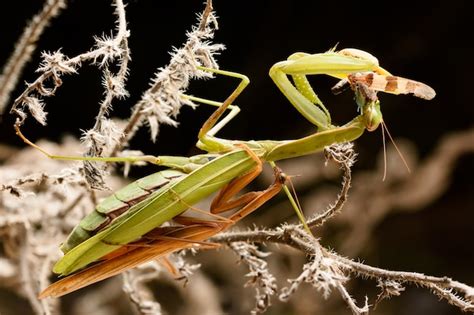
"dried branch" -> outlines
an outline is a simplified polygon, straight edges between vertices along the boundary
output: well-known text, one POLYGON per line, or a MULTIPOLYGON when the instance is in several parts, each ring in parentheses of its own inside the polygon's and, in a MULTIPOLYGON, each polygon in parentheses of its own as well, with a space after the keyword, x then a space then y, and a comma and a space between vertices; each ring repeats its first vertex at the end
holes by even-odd
MULTIPOLYGON (((350 296, 344 284, 349 280, 351 275, 359 277, 377 280, 382 291, 375 304, 385 297, 400 295, 404 289, 402 284, 407 283, 427 288, 440 298, 464 311, 469 312, 474 310, 474 288, 445 277, 439 277, 427 276, 419 273, 391 271, 373 267, 350 260, 326 249, 320 245, 319 241, 306 233, 300 225, 285 225, 271 230, 256 229, 252 231, 238 232, 226 232, 214 237, 209 241, 228 244, 234 250, 234 244, 258 243, 265 244, 271 243, 284 244, 304 252, 311 259, 303 267, 303 271, 297 279, 289 280, 291 284, 289 288, 282 288, 280 295, 280 300, 285 301, 298 289, 303 282, 309 283, 319 291, 323 292, 323 297, 328 298, 333 288, 337 290, 352 312, 357 315, 368 314, 369 308, 367 297, 363 307, 358 307, 350 296)), ((334 149, 327 150, 334 160, 338 162, 344 170, 343 191, 338 197, 335 205, 342 205, 347 197, 346 186, 350 185, 350 167, 354 157, 351 146, 344 147, 348 154, 343 154, 346 158, 341 159, 341 147, 334 149)), ((322 215, 310 221, 314 227, 314 222, 322 222, 333 214, 336 206, 332 206, 322 215)))
POLYGON ((200 65, 205 67, 214 68, 219 68, 214 58, 214 56, 225 47, 220 44, 212 44, 207 41, 214 37, 214 32, 218 27, 216 19, 212 11, 212 0, 207 0, 205 9, 202 14, 198 17, 199 23, 187 35, 188 39, 182 48, 175 49, 170 62, 166 67, 159 69, 152 80, 150 88, 144 93, 141 99, 134 107, 130 118, 127 125, 123 131, 123 137, 112 151, 112 155, 116 155, 128 142, 135 134, 139 127, 147 120, 150 129, 151 139, 155 141, 159 131, 159 126, 162 124, 177 126, 177 122, 173 119, 179 114, 180 108, 184 105, 195 106, 191 101, 180 97, 187 88, 191 79, 202 78, 209 78, 211 75, 205 72, 197 70, 196 66, 200 65))
POLYGON ((157 315, 162 314, 160 304, 153 300, 151 292, 144 286, 145 283, 156 278, 161 271, 161 269, 156 262, 153 262, 132 270, 126 271, 123 275, 123 290, 128 295, 130 300, 135 306, 139 313, 145 315, 150 314, 157 315))
MULTIPOLYGON (((427 276, 423 274, 414 272, 407 272, 391 271, 379 268, 373 267, 347 259, 333 253, 328 253, 338 264, 340 268, 348 271, 362 277, 370 278, 385 281, 395 281, 400 284, 405 283, 410 283, 419 286, 428 288, 441 299, 445 299, 449 303, 458 307, 463 311, 468 312, 474 311, 474 288, 453 280, 447 277, 439 277, 427 276)), ((400 287, 396 291, 401 292, 400 287)))
POLYGON ((255 245, 242 242, 235 242, 228 245, 239 256, 241 261, 247 265, 250 271, 246 276, 251 278, 246 284, 245 286, 251 286, 255 287, 256 293, 256 306, 251 312, 251 314, 259 314, 264 313, 271 304, 270 298, 277 292, 276 280, 274 276, 269 272, 267 262, 261 258, 267 257, 271 253, 266 253, 259 250, 255 245))
POLYGON ((353 298, 350 295, 345 287, 339 282, 337 284, 337 288, 340 294, 344 301, 348 306, 354 315, 364 315, 369 313, 369 310, 368 299, 366 295, 364 306, 362 307, 358 307, 355 302, 353 298))
MULTIPOLYGON (((444 137, 429 156, 425 160, 418 162, 415 153, 404 141, 398 141, 402 149, 412 166, 412 174, 408 176, 402 165, 393 162, 399 160, 395 150, 388 150, 387 153, 389 158, 388 171, 389 176, 384 182, 380 181, 382 170, 382 164, 376 173, 360 172, 353 180, 354 188, 351 193, 351 202, 342 214, 332 221, 333 226, 345 226, 338 238, 345 240, 339 247, 340 251, 348 255, 357 255, 362 249, 366 248, 373 231, 383 219, 391 213, 398 212, 412 212, 425 207, 438 198, 448 189, 454 167, 458 159, 462 156, 474 152, 474 128, 452 134, 444 137)), ((312 194, 312 198, 321 198, 315 190, 312 194)))
POLYGON ((349 189, 351 185, 351 169, 357 157, 357 155, 353 149, 353 143, 346 143, 344 144, 337 145, 325 148, 326 158, 326 164, 329 159, 333 160, 340 165, 340 167, 343 171, 343 176, 341 192, 338 195, 334 204, 329 206, 325 212, 321 214, 309 219, 307 224, 311 228, 322 225, 330 218, 341 211, 347 199, 349 189))
MULTIPOLYGON (((408 283, 428 288, 439 297, 456 306, 463 311, 470 312, 474 310, 474 288, 445 277, 439 277, 427 276, 419 273, 391 271, 373 267, 344 258, 322 247, 315 238, 308 242, 309 237, 304 230, 295 226, 286 226, 271 230, 262 230, 243 232, 228 232, 212 238, 210 241, 231 244, 235 242, 262 243, 271 243, 284 244, 300 250, 311 257, 310 262, 303 267, 303 272, 296 280, 291 280, 292 284, 289 289, 283 289, 280 298, 284 301, 297 290, 300 284, 304 282, 310 282, 319 290, 323 291, 323 296, 327 297, 333 288, 337 288, 344 300, 348 302, 346 293, 341 286, 350 279, 349 275, 352 274, 358 277, 367 278, 383 281, 395 281, 399 283, 408 283)), ((366 314, 367 303, 356 313, 355 305, 348 304, 354 314, 366 314)), ((402 289, 398 288, 396 292, 400 293, 402 289)))
POLYGON ((25 66, 29 61, 36 48, 36 43, 50 22, 52 18, 57 17, 66 6, 66 0, 46 0, 41 11, 36 15, 32 19, 25 28, 21 36, 16 43, 15 48, 13 52, 7 61, 0 76, 0 114, 2 113, 6 105, 10 99, 10 94, 17 84, 20 78, 22 72, 25 66))
MULTIPOLYGON (((125 88, 125 83, 128 72, 128 64, 130 60, 130 52, 128 46, 128 38, 130 34, 126 27, 125 7, 122 1, 115 1, 117 20, 117 35, 113 38, 105 37, 96 39, 97 50, 103 49, 109 52, 103 55, 100 65, 103 69, 103 85, 105 89, 105 96, 102 102, 93 127, 85 133, 82 139, 87 147, 87 151, 84 156, 96 156, 109 155, 112 148, 117 143, 121 136, 121 133, 112 121, 107 119, 106 116, 112 105, 113 98, 124 98, 129 96, 128 92, 125 88), (109 64, 117 59, 119 71, 114 75, 109 68, 109 64)), ((87 161, 84 164, 87 181, 92 188, 101 189, 107 187, 104 180, 106 165, 101 167, 95 163, 87 161)))
MULTIPOLYGON (((88 52, 80 54, 72 58, 68 58, 58 50, 53 53, 42 53, 43 60, 37 71, 42 74, 33 82, 27 85, 27 87, 15 101, 10 112, 18 115, 14 127, 19 130, 28 116, 24 109, 28 108, 30 114, 41 124, 46 125, 46 114, 43 98, 53 96, 58 88, 62 85, 62 74, 75 74, 84 61, 90 61, 103 69, 104 76, 103 83, 106 90, 105 97, 101 104, 94 127, 85 133, 83 140, 88 148, 85 155, 101 156, 104 152, 108 153, 107 148, 114 145, 119 136, 113 123, 105 118, 106 113, 110 109, 113 98, 123 98, 128 95, 124 85, 128 69, 128 63, 130 56, 127 41, 130 32, 126 29, 125 8, 122 0, 115 0, 114 4, 116 9, 117 21, 117 34, 113 39, 106 36, 99 38, 95 38, 96 48, 88 52), (116 75, 112 75, 108 65, 117 60, 119 69, 116 75), (52 83, 52 87, 46 87, 47 82, 52 83)), ((84 162, 86 180, 92 188, 105 188, 105 183, 103 179, 104 169, 89 162, 84 162)))

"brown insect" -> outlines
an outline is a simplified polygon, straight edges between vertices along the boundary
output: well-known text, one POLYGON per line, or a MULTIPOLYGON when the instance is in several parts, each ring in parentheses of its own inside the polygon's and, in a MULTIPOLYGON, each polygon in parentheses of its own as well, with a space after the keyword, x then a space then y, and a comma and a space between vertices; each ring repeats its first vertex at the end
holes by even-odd
POLYGON ((332 88, 332 92, 335 94, 339 94, 349 86, 354 89, 357 86, 365 85, 369 90, 380 91, 395 94, 413 94, 413 95, 423 99, 430 100, 434 98, 436 94, 434 90, 426 84, 413 80, 395 76, 379 74, 372 72, 365 72, 361 73, 355 73, 349 74, 347 78, 343 79, 332 88))

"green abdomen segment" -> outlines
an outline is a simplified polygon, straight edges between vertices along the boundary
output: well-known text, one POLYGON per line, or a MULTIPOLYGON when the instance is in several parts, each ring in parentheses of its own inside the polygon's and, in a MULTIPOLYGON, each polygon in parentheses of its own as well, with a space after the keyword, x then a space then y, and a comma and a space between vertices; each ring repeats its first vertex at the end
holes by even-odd
POLYGON ((185 211, 191 205, 215 192, 234 179, 250 171, 256 166, 256 162, 243 149, 230 152, 211 161, 187 175, 164 186, 152 193, 144 200, 133 206, 96 234, 71 249, 55 264, 53 271, 58 274, 67 275, 83 268, 115 250, 131 242, 138 240, 143 235, 185 211))
POLYGON ((81 220, 79 224, 75 227, 67 239, 61 246, 61 250, 66 253, 76 246, 89 238, 111 223, 116 218, 130 209, 134 205, 147 198, 150 194, 161 191, 167 188, 169 184, 174 182, 186 174, 176 170, 167 170, 155 173, 140 179, 122 188, 99 203, 93 211, 81 220))

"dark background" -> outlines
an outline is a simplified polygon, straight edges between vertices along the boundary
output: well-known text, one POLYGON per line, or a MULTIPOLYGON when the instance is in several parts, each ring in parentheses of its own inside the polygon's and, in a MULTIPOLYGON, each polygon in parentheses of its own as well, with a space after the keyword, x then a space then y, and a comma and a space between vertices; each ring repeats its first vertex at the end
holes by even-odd
MULTIPOLYGON (((236 139, 279 139, 300 137, 314 130, 289 104, 268 77, 268 69, 275 63, 298 51, 313 53, 323 52, 339 43, 339 48, 353 47, 365 50, 378 57, 382 66, 395 74, 427 83, 437 91, 437 97, 429 102, 409 96, 380 95, 384 117, 393 135, 413 140, 422 157, 426 157, 445 134, 466 129, 473 126, 474 110, 472 103, 472 11, 467 9, 468 1, 380 1, 376 3, 361 1, 241 1, 215 0, 214 6, 221 24, 214 41, 227 45, 218 60, 221 68, 240 72, 249 76, 252 83, 236 101, 242 108, 241 114, 221 133, 222 137, 236 139)), ((402 258, 389 267, 396 269, 408 269, 450 276, 473 286, 474 280, 472 250, 474 191, 472 180, 474 173, 473 159, 471 155, 462 158, 455 168, 451 185, 443 197, 428 209, 409 216, 390 218, 402 225, 408 220, 434 226, 430 235, 422 235, 417 245, 432 253, 442 268, 421 270, 422 264, 409 266, 402 258)), ((172 46, 179 47, 186 41, 185 32, 196 22, 195 14, 203 9, 202 1, 142 1, 128 1, 127 16, 131 33, 129 45, 132 52, 131 69, 127 87, 132 97, 115 103, 113 115, 125 117, 147 87, 150 78, 157 68, 167 64, 172 46)), ((30 120, 26 124, 25 132, 34 140, 46 138, 58 141, 66 134, 80 135, 81 130, 90 128, 103 92, 98 69, 85 65, 79 75, 66 77, 56 97, 47 100, 48 126, 43 127, 30 120)), ((38 50, 24 72, 22 80, 31 81, 36 77, 34 71, 38 64, 40 50, 54 51, 61 47, 65 54, 71 56, 83 52, 93 45, 92 36, 110 32, 115 22, 109 1, 70 1, 68 8, 52 23, 40 40, 38 50)), ((202 107, 195 111, 185 107, 179 117, 180 128, 162 127, 157 144, 151 143, 144 129, 130 146, 150 154, 187 155, 197 152, 194 145, 199 127, 210 113, 209 109, 202 107)), ((3 6, 0 12, 0 60, 6 60, 27 20, 40 9, 42 1, 15 1, 3 6)), ((366 134, 357 140, 357 150, 360 154, 356 169, 371 169, 375 163, 375 154, 382 146, 380 132, 366 134)), ((217 100, 224 99, 235 85, 233 80, 221 78, 217 80, 192 83, 190 93, 217 100)), ((352 104, 350 93, 335 97, 328 92, 335 80, 322 77, 313 80, 317 92, 326 104, 352 104)), ((5 112, 0 125, 0 141, 14 146, 23 146, 13 132, 13 118, 5 112)), ((334 122, 342 124, 356 114, 355 106, 330 107, 334 122)), ((456 314, 457 310, 440 302, 439 314, 456 314)), ((416 252, 408 240, 406 253, 416 252)), ((24 88, 21 84, 14 93, 13 98, 24 88)), ((410 303, 402 297, 397 301, 410 303)), ((385 237, 382 230, 376 236, 385 237)))

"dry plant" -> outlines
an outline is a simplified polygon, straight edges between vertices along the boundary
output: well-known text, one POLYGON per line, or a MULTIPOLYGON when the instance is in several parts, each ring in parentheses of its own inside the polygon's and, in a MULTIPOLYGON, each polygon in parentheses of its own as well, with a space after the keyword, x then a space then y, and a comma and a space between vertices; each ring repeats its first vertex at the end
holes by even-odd
MULTIPOLYGON (((122 0, 114 0, 116 27, 114 36, 95 37, 96 45, 86 52, 69 58, 59 50, 51 53, 43 52, 37 79, 27 84, 26 88, 14 101, 10 111, 17 116, 15 127, 18 131, 29 116, 45 126, 46 122, 45 102, 61 87, 65 75, 78 74, 84 64, 96 65, 101 71, 104 91, 94 126, 84 133, 81 144, 69 138, 60 145, 43 142, 38 144, 49 152, 60 152, 65 155, 81 151, 86 156, 118 156, 142 153, 125 149, 140 127, 148 125, 153 142, 162 124, 177 126, 176 118, 183 105, 196 106, 181 96, 191 80, 211 76, 196 69, 196 65, 218 68, 214 57, 224 46, 212 43, 217 24, 210 0, 198 18, 200 23, 188 33, 186 43, 172 54, 169 64, 157 71, 148 88, 134 107, 128 119, 121 121, 109 119, 113 103, 128 96, 126 85, 130 56, 125 6, 122 0)), ((27 299, 36 314, 60 313, 60 300, 37 300, 37 294, 50 282, 52 265, 60 256, 58 245, 81 218, 96 204, 102 193, 95 190, 118 186, 125 181, 118 176, 108 174, 112 169, 89 162, 75 165, 43 157, 38 151, 28 147, 14 153, 14 158, 6 158, 0 169, 0 270, 1 286, 27 299)), ((260 228, 222 233, 212 238, 211 242, 225 244, 249 270, 246 286, 254 287, 256 302, 252 314, 265 313, 274 298, 287 303, 300 290, 307 290, 302 284, 307 283, 325 298, 335 293, 339 295, 353 314, 366 314, 383 299, 402 294, 407 284, 426 288, 440 298, 466 312, 474 312, 474 288, 446 277, 434 277, 412 272, 389 271, 351 260, 321 245, 320 240, 309 234, 298 224, 283 224, 273 229, 260 228), (301 252, 307 261, 299 270, 299 275, 285 286, 278 282, 289 277, 281 273, 272 273, 266 258, 271 254, 284 256, 288 247, 301 252), (375 280, 380 291, 378 298, 370 304, 368 298, 359 306, 349 292, 348 281, 355 278, 375 280)), ((395 209, 408 211, 437 197, 445 188, 457 157, 473 150, 473 130, 446 139, 439 145, 437 153, 416 167, 414 177, 395 176, 370 192, 361 184, 374 174, 359 174, 352 179, 351 169, 357 157, 350 143, 326 148, 326 160, 335 161, 343 171, 342 187, 336 199, 329 208, 310 217, 307 224, 313 228, 342 224, 350 226, 340 251, 352 257, 359 252, 380 220, 395 209), (350 185, 354 186, 349 204, 343 212, 350 185), (367 195, 374 196, 369 202, 367 195)), ((173 255, 169 258, 187 284, 185 288, 163 269, 166 262, 153 261, 123 274, 123 291, 139 314, 162 314, 162 307, 154 297, 153 280, 160 279, 184 298, 189 306, 181 313, 217 314, 224 313, 216 286, 197 264, 187 262, 196 259, 185 254, 196 250, 187 250, 173 255)), ((50 20, 65 7, 65 1, 48 0, 41 11, 26 28, 0 78, 0 109, 4 109, 27 61, 35 48, 34 44, 50 20)), ((118 301, 121 294, 115 279, 104 286, 91 289, 70 306, 69 314, 84 312, 112 314, 116 311, 112 301, 118 301)), ((311 192, 318 200, 301 200, 312 209, 334 192, 311 192)))

